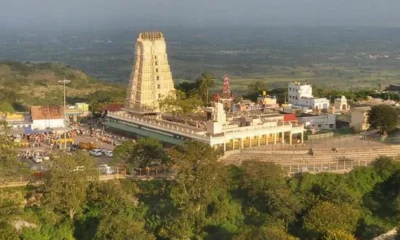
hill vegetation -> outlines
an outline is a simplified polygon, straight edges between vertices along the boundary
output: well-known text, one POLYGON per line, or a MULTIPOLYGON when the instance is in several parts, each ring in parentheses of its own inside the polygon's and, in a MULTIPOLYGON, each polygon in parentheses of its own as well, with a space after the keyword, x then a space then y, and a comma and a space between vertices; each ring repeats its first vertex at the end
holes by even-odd
MULTIPOLYGON (((24 189, 0 188, 0 239, 28 239, 33 240, 56 239, 103 239, 123 240, 127 239, 160 240, 176 239, 243 240, 263 239, 267 240, 324 239, 348 240, 363 239, 370 239, 398 225, 400 220, 398 184, 400 180, 400 164, 397 159, 381 157, 370 167, 360 167, 347 174, 322 173, 318 174, 305 174, 289 177, 275 164, 248 161, 239 166, 225 165, 218 161, 218 154, 210 146, 197 143, 190 143, 165 151, 153 140, 142 139, 137 144, 129 142, 120 146, 117 152, 120 161, 132 166, 145 166, 161 163, 176 170, 175 180, 135 181, 130 179, 99 182, 93 169, 93 160, 83 153, 68 155, 60 153, 51 162, 41 181, 35 182, 24 189), (29 227, 15 229, 16 223, 22 223, 29 227), (77 166, 85 166, 79 171, 75 171, 77 166)), ((15 156, 3 149, 1 153, 8 161, 0 163, 2 170, 21 171, 16 168, 3 168, 10 165, 15 156)), ((3 172, 9 176, 13 172, 3 172)))
POLYGON ((64 79, 72 80, 66 86, 67 102, 71 104, 84 101, 92 103, 105 102, 122 102, 125 96, 125 92, 123 87, 116 84, 110 84, 98 81, 83 72, 61 64, 55 63, 38 63, 36 64, 28 62, 23 63, 6 61, 0 62, 0 101, 4 109, 0 109, 0 111, 6 109, 11 105, 15 110, 22 111, 33 105, 61 105, 63 102, 63 86, 58 81, 64 79))

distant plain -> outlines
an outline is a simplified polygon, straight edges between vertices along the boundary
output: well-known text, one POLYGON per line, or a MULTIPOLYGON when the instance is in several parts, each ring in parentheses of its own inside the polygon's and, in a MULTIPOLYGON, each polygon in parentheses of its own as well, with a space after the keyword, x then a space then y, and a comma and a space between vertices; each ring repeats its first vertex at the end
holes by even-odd
MULTIPOLYGON (((400 28, 343 28, 327 27, 323 28, 277 27, 254 28, 250 27, 208 28, 197 27, 191 28, 178 27, 174 28, 156 29, 163 32, 167 41, 169 61, 175 81, 194 81, 203 71, 211 71, 218 79, 217 84, 222 84, 222 76, 226 74, 230 75, 233 90, 244 93, 249 83, 258 80, 268 83, 268 88, 285 87, 288 81, 307 81, 319 87, 345 89, 367 89, 376 88, 379 84, 400 83, 400 28)), ((57 32, 25 33, 0 32, 0 60, 40 62, 60 62, 81 70, 94 78, 104 81, 112 82, 127 83, 132 69, 134 43, 139 32, 146 29, 128 29, 122 30, 79 32, 57 32)))

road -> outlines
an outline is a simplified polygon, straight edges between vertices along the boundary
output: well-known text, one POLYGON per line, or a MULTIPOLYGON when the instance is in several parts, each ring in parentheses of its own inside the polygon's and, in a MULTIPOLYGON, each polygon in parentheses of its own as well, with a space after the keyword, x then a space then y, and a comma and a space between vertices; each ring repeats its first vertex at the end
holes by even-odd
MULTIPOLYGON (((84 136, 78 136, 74 137, 74 142, 78 144, 81 142, 91 142, 95 143, 98 148, 100 148, 110 150, 114 150, 115 146, 105 143, 94 137, 87 135, 84 136)), ((51 149, 50 145, 44 144, 43 143, 40 147, 30 148, 20 149, 19 152, 33 151, 36 152, 38 151, 46 153, 45 155, 46 155, 50 154, 52 150, 51 149)), ((21 157, 21 161, 25 163, 29 166, 30 169, 39 170, 43 167, 43 163, 37 163, 30 159, 26 159, 25 157, 21 157)), ((96 162, 97 165, 106 164, 110 164, 112 160, 112 158, 103 155, 99 157, 95 157, 91 156, 96 162)))

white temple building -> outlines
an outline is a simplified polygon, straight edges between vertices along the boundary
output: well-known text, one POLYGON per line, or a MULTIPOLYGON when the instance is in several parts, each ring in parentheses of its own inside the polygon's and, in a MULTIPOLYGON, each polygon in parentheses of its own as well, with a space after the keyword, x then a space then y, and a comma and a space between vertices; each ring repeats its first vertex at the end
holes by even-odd
POLYGON ((295 82, 293 83, 289 83, 288 88, 288 102, 294 106, 297 107, 308 108, 313 110, 317 112, 319 112, 322 110, 328 110, 330 106, 330 102, 328 99, 324 98, 315 98, 312 93, 312 86, 306 82, 304 83, 299 82, 295 82))

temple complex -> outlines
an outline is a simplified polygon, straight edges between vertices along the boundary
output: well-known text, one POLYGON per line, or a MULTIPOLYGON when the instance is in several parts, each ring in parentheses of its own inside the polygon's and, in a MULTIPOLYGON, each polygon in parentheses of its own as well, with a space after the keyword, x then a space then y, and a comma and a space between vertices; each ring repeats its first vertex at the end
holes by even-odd
POLYGON ((145 114, 146 113, 159 112, 159 101, 170 94, 175 90, 166 50, 166 43, 162 33, 158 32, 144 32, 140 33, 136 43, 136 50, 135 61, 132 70, 125 106, 126 111, 145 114))
POLYGON ((160 100, 174 92, 173 82, 167 58, 165 39, 161 33, 147 32, 139 35, 136 46, 136 57, 129 85, 125 107, 121 110, 107 113, 107 120, 103 125, 110 130, 119 132, 132 137, 150 137, 169 144, 181 144, 188 140, 202 142, 224 151, 255 147, 271 144, 294 144, 303 143, 304 126, 296 121, 285 121, 283 115, 269 107, 276 105, 276 101, 265 94, 258 104, 263 107, 251 109, 244 112, 232 110, 233 95, 230 89, 228 75, 223 76, 223 88, 220 94, 215 94, 211 106, 200 109, 192 116, 183 120, 172 118, 170 113, 162 113, 159 107, 160 100))

